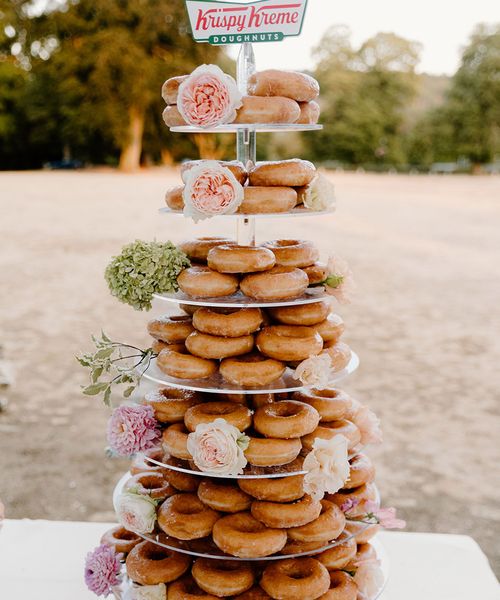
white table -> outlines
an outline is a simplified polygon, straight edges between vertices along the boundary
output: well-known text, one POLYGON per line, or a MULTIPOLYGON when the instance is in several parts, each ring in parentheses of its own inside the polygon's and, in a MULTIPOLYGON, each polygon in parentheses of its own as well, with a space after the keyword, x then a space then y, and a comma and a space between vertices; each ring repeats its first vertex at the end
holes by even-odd
MULTIPOLYGON (((98 545, 100 536, 112 524, 6 520, 0 534, 0 600, 95 600, 95 596, 87 591, 83 582, 83 565, 86 552, 98 545)), ((382 600, 500 600, 500 588, 485 556, 474 540, 467 536, 383 532, 379 535, 391 560, 391 576, 382 600)))

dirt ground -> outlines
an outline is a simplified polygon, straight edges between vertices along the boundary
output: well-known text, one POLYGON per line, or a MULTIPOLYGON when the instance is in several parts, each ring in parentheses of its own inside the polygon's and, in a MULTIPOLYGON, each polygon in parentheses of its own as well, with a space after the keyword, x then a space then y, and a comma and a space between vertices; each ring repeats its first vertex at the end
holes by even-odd
MULTIPOLYGON (((334 250, 351 261, 360 290, 357 302, 341 312, 347 322, 349 342, 362 358, 361 368, 344 386, 378 411, 384 425, 385 445, 372 451, 377 463, 379 485, 386 505, 397 505, 412 531, 465 533, 477 538, 500 574, 499 436, 500 428, 500 277, 500 178, 378 175, 333 173, 339 201, 338 214, 327 218, 264 220, 258 226, 259 239, 302 237, 314 239, 325 254, 334 250)), ((0 492, 10 517, 87 520, 113 520, 111 497, 114 485, 127 462, 104 458, 106 410, 97 399, 84 397, 78 390, 87 377, 73 356, 89 346, 89 335, 102 329, 119 340, 146 343, 144 327, 149 316, 118 303, 107 291, 102 272, 110 257, 135 238, 179 241, 183 238, 213 232, 232 233, 233 220, 195 226, 181 218, 158 215, 165 189, 179 179, 173 171, 154 170, 134 175, 120 175, 109 171, 82 173, 2 173, 0 177, 0 341, 15 370, 16 382, 8 394, 8 409, 0 415, 0 492)))

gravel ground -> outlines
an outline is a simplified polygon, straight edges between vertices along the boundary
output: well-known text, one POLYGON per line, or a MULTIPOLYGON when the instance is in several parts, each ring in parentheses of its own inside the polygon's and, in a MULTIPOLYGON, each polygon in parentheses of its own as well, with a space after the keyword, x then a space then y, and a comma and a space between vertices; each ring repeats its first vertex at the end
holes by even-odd
MULTIPOLYGON (((348 259, 355 272, 360 292, 356 303, 341 311, 348 325, 347 339, 361 356, 363 365, 344 387, 376 409, 383 421, 386 443, 372 452, 377 461, 379 486, 386 504, 398 506, 410 530, 463 533, 476 537, 500 573, 499 462, 500 321, 498 263, 500 256, 500 178, 332 174, 339 200, 339 211, 334 217, 261 221, 258 230, 259 238, 304 237, 314 239, 325 253, 334 250, 348 259)), ((156 170, 124 176, 113 172, 56 173, 38 172, 0 174, 0 341, 15 370, 16 382, 8 393, 9 407, 0 416, 0 493, 12 518, 112 520, 111 494, 116 481, 126 467, 126 461, 104 459, 106 411, 97 400, 78 393, 86 377, 72 356, 89 346, 89 335, 102 329, 117 339, 146 344, 144 326, 148 316, 118 303, 108 294, 102 273, 109 257, 134 238, 179 240, 195 234, 232 233, 232 220, 195 226, 179 217, 167 218, 157 214, 165 188, 179 179, 174 171, 156 170)))

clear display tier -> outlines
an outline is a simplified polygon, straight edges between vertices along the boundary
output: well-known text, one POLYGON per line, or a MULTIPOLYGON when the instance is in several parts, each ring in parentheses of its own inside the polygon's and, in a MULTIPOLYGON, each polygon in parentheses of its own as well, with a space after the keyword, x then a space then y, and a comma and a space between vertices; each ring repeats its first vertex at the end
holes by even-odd
MULTIPOLYGON (((305 208, 297 207, 288 212, 272 213, 246 214, 238 213, 217 215, 210 218, 258 218, 256 219, 281 218, 308 217, 319 217, 333 214, 335 211, 334 207, 333 209, 322 211, 315 211, 305 208)), ((163 207, 159 209, 160 214, 179 216, 184 216, 184 212, 181 210, 174 210, 168 207, 163 207)))
MULTIPOLYGON (((265 386, 260 387, 244 388, 226 382, 218 372, 211 377, 206 379, 180 379, 168 376, 159 369, 154 358, 142 376, 148 380, 163 386, 209 393, 225 393, 254 394, 277 393, 298 391, 307 388, 301 382, 294 378, 292 369, 287 368, 283 377, 265 386)), ((329 386, 333 386, 356 370, 359 365, 359 358, 353 351, 351 359, 347 367, 336 373, 330 379, 329 386)))
POLYGON ((226 296, 218 298, 194 298, 181 291, 176 293, 154 294, 155 299, 176 304, 183 304, 197 306, 223 308, 236 308, 255 307, 268 308, 309 304, 321 301, 330 298, 323 287, 316 287, 314 288, 308 288, 303 295, 292 300, 282 301, 267 301, 255 300, 246 296, 242 293, 238 292, 230 296, 226 296))
POLYGON ((275 124, 271 123, 237 124, 229 124, 219 125, 212 127, 199 127, 188 125, 177 126, 169 128, 171 132, 180 133, 187 133, 191 134, 198 133, 235 133, 246 132, 250 133, 261 132, 295 132, 318 131, 323 130, 323 125, 319 124, 275 124))

